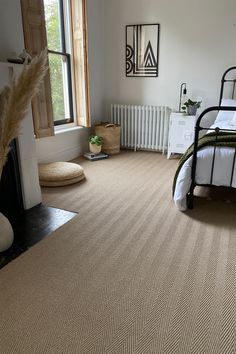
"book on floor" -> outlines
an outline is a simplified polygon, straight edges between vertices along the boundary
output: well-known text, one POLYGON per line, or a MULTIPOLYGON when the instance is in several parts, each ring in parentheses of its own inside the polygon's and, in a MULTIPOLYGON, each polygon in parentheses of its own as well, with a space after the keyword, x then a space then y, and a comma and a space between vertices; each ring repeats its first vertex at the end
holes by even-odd
POLYGON ((86 152, 85 154, 84 152, 84 157, 89 160, 92 161, 94 161, 108 158, 110 156, 104 153, 95 154, 90 152, 86 152))

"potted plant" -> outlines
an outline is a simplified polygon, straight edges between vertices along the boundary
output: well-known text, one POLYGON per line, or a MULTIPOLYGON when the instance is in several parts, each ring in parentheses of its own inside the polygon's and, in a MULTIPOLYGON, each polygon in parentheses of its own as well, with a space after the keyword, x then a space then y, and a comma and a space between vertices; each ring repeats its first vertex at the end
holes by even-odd
POLYGON ((197 109, 200 108, 201 104, 201 101, 193 101, 190 99, 189 99, 183 104, 182 109, 183 111, 189 115, 193 115, 192 116, 196 115, 197 109))
POLYGON ((102 144, 102 138, 100 136, 96 135, 92 135, 91 137, 90 135, 89 142, 89 148, 91 153, 98 154, 101 152, 102 144))

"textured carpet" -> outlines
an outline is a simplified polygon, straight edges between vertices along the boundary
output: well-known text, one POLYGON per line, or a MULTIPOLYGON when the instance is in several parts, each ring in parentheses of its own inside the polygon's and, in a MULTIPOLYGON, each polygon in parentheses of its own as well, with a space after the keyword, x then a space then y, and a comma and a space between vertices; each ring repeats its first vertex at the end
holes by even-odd
POLYGON ((236 316, 236 204, 217 200, 197 199, 194 210, 183 213, 177 211, 171 200, 171 183, 177 164, 177 160, 168 160, 160 154, 141 152, 125 152, 109 159, 95 162, 78 160, 85 170, 87 179, 79 184, 55 189, 44 189, 44 200, 47 205, 79 212, 78 216, 55 232, 53 236, 41 242, 0 271, 0 352, 4 354, 13 353, 164 353, 201 353, 212 354, 236 352, 235 332, 236 316))

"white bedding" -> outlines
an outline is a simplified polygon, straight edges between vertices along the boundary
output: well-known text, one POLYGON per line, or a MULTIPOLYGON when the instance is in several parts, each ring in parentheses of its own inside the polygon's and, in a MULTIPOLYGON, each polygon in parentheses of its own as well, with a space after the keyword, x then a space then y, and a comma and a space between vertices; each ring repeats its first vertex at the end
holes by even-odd
MULTIPOLYGON (((226 147, 217 147, 216 150, 214 170, 212 184, 219 186, 230 186, 232 168, 235 149, 226 147)), ((184 164, 181 169, 178 176, 174 196, 174 201, 179 210, 183 211, 187 209, 186 196, 189 191, 191 183, 191 177, 192 155, 184 164)), ((197 184, 210 184, 211 174, 211 169, 213 157, 214 147, 204 147, 198 151, 197 156, 197 162, 196 175, 195 179, 197 184)), ((219 121, 210 127, 212 128, 218 127, 225 129, 236 129, 236 126, 232 126, 229 121, 219 121)), ((234 170, 232 187, 236 188, 236 167, 234 170)))

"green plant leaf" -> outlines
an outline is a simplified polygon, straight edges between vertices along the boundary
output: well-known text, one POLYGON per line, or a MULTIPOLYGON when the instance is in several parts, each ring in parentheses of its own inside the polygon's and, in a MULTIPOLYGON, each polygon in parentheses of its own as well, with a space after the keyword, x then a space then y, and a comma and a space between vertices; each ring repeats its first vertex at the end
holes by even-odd
POLYGON ((201 101, 197 102, 199 101, 192 101, 191 99, 187 99, 189 100, 185 102, 184 105, 184 106, 188 107, 193 106, 197 106, 195 107, 200 108, 201 104, 201 101))
POLYGON ((102 144, 102 137, 95 135, 93 135, 89 137, 89 142, 92 144, 96 144, 94 145, 101 146, 102 144))

